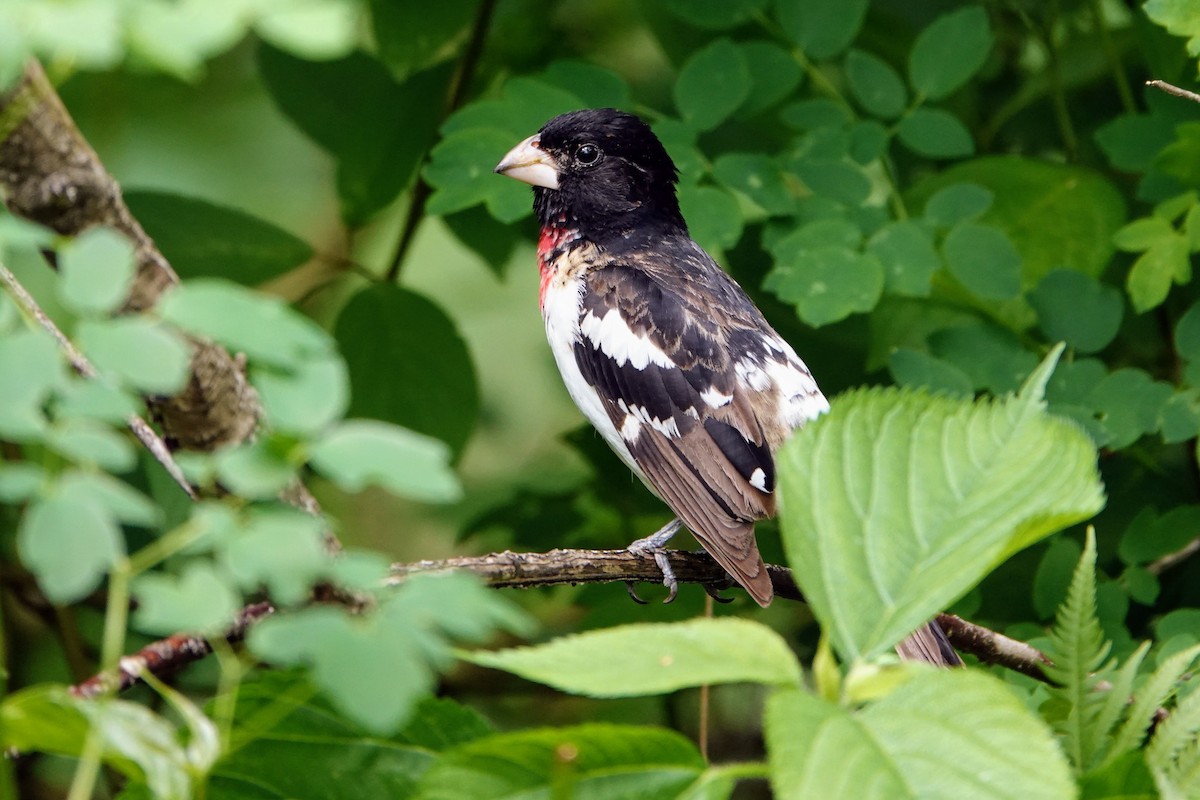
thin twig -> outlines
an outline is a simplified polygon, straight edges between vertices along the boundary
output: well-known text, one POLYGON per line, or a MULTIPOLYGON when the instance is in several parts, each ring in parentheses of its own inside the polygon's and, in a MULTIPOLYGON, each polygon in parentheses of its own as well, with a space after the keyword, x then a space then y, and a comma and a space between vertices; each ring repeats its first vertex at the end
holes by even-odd
MULTIPOLYGON (((145 671, 156 676, 168 674, 190 663, 200 660, 212 652, 212 645, 208 639, 199 635, 177 634, 148 645, 132 655, 121 658, 116 669, 109 672, 100 673, 72 687, 71 692, 77 696, 86 698, 122 691, 134 685, 145 671)), ((275 609, 270 603, 260 602, 246 607, 239 613, 234 623, 222 636, 227 642, 234 643, 241 640, 250 626, 273 613, 275 609)))
POLYGON ((1193 539, 1182 547, 1157 559, 1146 566, 1147 572, 1156 576, 1186 560, 1200 551, 1200 537, 1193 539))
POLYGON ((1181 88, 1161 80, 1148 80, 1145 85, 1156 88, 1168 94, 1188 100, 1192 102, 1200 103, 1200 94, 1181 88))
POLYGON ((951 614, 944 613, 937 616, 936 621, 952 644, 957 648, 973 655, 984 663, 1002 666, 1046 683, 1051 682, 1042 669, 1052 663, 1044 654, 1026 643, 1012 639, 1004 635, 951 614))
MULTIPOLYGON (((454 78, 448 101, 441 118, 441 123, 462 106, 468 97, 471 84, 482 53, 483 47, 497 0, 480 0, 468 42, 454 78)), ((420 168, 397 246, 385 275, 385 280, 391 284, 397 278, 420 223, 424 217, 426 204, 432 192, 431 188, 421 175, 420 168)), ((420 166, 424 167, 424 158, 420 166)))
MULTIPOLYGON (((8 268, 0 263, 0 280, 23 311, 30 317, 54 339, 75 371, 83 377, 90 380, 98 379, 99 373, 87 358, 56 325, 8 268)), ((131 415, 126 421, 128 427, 192 501, 198 500, 197 494, 186 478, 164 441, 145 420, 136 415, 131 415)))

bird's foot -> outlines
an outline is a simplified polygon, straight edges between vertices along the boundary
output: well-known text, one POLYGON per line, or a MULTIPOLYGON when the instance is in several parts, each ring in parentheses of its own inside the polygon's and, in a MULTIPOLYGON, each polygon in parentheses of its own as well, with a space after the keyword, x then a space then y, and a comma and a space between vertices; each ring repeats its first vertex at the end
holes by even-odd
POLYGON ((732 603, 734 598, 722 596, 720 593, 723 589, 733 585, 734 581, 732 579, 721 585, 703 584, 704 591, 716 602, 722 604, 732 603))
MULTIPOLYGON (((630 544, 627 549, 636 555, 644 556, 649 555, 653 557, 663 576, 663 585, 669 589, 668 597, 662 602, 669 603, 675 599, 678 589, 678 581, 670 564, 664 547, 680 528, 682 524, 679 519, 674 519, 649 536, 638 540, 630 544)), ((627 587, 631 597, 637 602, 645 604, 633 589, 632 583, 628 583, 627 587)))

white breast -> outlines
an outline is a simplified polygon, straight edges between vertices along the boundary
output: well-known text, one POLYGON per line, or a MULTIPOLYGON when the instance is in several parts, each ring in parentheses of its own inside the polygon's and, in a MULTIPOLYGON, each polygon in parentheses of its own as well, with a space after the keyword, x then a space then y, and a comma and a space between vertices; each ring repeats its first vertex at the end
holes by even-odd
POLYGON ((610 418, 596 390, 584 378, 577 364, 574 349, 582 334, 580 327, 581 306, 584 283, 577 277, 563 278, 556 276, 549 281, 542 299, 542 311, 551 350, 569 395, 583 414, 600 433, 607 443, 628 467, 645 483, 645 475, 635 462, 619 432, 610 418))

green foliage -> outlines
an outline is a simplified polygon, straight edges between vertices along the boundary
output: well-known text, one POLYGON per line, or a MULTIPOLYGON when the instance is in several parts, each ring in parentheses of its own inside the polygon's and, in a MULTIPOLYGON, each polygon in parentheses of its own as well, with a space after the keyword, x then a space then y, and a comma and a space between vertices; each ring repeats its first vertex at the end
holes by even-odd
POLYGON ((779 462, 784 543, 801 589, 841 655, 848 660, 877 656, 970 589, 1002 559, 1060 529, 1097 513, 1105 504, 1092 445, 1079 429, 1046 413, 1042 392, 1060 352, 1055 350, 1037 369, 1018 395, 995 401, 956 400, 908 390, 864 390, 838 398, 830 414, 806 427, 783 448, 779 462))
MULTIPOLYGON (((132 212, 184 281, 147 313, 123 314, 134 273, 135 244, 102 226, 73 239, 0 214, 0 263, 12 270, 99 374, 85 380, 14 296, 0 290, 0 565, 5 659, 0 744, 21 751, 19 769, 0 768, 0 795, 83 796, 104 763, 119 797, 729 797, 742 778, 768 779, 777 797, 1185 797, 1195 795, 1200 711, 1192 676, 1200 645, 1195 468, 1200 421, 1200 300, 1191 261, 1200 250, 1200 132, 1194 104, 1141 85, 1156 77, 1190 88, 1200 31, 1193 3, 888 3, 865 0, 655 0, 639 4, 357 0, 15 1, 0 6, 0 89, 36 54, 123 190, 132 212), (664 610, 633 608, 618 590, 570 587, 520 595, 528 616, 462 576, 388 582, 389 563, 510 547, 618 546, 660 525, 665 512, 589 430, 558 439, 576 421, 539 338, 533 286, 529 188, 491 173, 500 155, 562 111, 609 105, 647 118, 680 168, 679 199, 693 236, 736 276, 834 399, 833 412, 794 437, 779 462, 784 553, 767 523, 759 527, 764 557, 792 565, 816 617, 730 606, 763 619, 698 619, 698 590, 664 610), (254 439, 216 452, 175 454, 205 500, 193 504, 126 429, 147 398, 183 389, 196 339, 217 342, 240 358, 264 412, 254 439), (977 665, 945 675, 895 665, 888 648, 953 601, 958 612, 1046 649, 1055 687, 992 679, 977 665), (278 611, 177 680, 189 700, 156 683, 121 700, 78 701, 62 689, 160 635, 220 632, 244 605, 267 597, 278 611), (711 685, 710 766, 687 740, 698 685, 711 685), (533 618, 546 630, 537 646, 461 653, 498 630, 528 638, 533 618), (307 480, 327 514, 305 516, 278 499, 307 480), (486 664, 576 695, 541 692, 476 667, 486 664), (1097 513, 1093 536, 1050 533, 1097 513), (1066 345, 1052 376, 1043 360, 1059 341, 1066 345), (810 658, 815 695, 799 679, 810 658)), ((53 185, 36 199, 87 213, 92 197, 53 185)))

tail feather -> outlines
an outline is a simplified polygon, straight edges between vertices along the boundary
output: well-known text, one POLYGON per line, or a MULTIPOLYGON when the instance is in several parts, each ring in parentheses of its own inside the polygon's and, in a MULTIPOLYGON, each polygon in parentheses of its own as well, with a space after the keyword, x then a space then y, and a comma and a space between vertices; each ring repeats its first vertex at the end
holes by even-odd
POLYGON ((896 652, 902 660, 923 662, 946 667, 962 666, 963 662, 936 621, 931 621, 895 646, 896 652))

